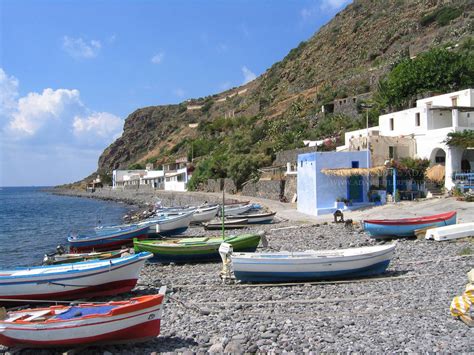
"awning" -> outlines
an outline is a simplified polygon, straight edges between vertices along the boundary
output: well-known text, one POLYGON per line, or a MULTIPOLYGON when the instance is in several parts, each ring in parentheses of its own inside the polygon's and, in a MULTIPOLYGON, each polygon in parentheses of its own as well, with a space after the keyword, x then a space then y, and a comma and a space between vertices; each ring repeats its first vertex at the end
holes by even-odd
POLYGON ((381 174, 386 170, 386 166, 376 166, 378 167, 366 168, 346 168, 326 169, 322 169, 321 172, 326 175, 345 177, 347 177, 357 175, 365 175, 372 174, 377 175, 381 174))
POLYGON ((427 169, 425 174, 428 180, 429 180, 440 183, 444 181, 445 175, 445 166, 438 164, 427 169))

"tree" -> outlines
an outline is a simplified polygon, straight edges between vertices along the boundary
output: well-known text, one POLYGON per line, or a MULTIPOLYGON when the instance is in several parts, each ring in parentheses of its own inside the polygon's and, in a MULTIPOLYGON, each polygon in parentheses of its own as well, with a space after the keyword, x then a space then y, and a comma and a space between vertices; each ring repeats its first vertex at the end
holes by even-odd
POLYGON ((459 90, 474 86, 474 58, 469 55, 467 51, 459 52, 449 51, 445 49, 433 49, 413 59, 407 58, 402 59, 392 70, 385 79, 381 80, 378 88, 377 99, 382 106, 387 106, 395 108, 407 107, 410 101, 415 100, 418 95, 433 91, 437 92, 441 91, 446 92, 459 90))
POLYGON ((443 142, 450 146, 455 146, 460 147, 465 149, 468 148, 473 148, 474 146, 474 130, 465 130, 462 132, 452 132, 448 133, 447 139, 443 142))

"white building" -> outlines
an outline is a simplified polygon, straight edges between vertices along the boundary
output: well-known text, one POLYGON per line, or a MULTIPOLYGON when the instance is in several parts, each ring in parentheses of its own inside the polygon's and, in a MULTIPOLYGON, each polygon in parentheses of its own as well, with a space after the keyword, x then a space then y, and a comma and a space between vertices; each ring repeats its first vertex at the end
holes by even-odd
MULTIPOLYGON (((340 151, 349 150, 355 139, 365 139, 369 130, 369 142, 372 147, 372 137, 406 138, 405 146, 406 150, 402 156, 411 156, 415 158, 425 158, 430 160, 432 165, 437 164, 445 165, 445 187, 450 190, 454 185, 452 177, 454 172, 469 171, 474 170, 474 149, 464 149, 457 147, 450 147, 444 143, 449 133, 474 129, 474 89, 468 89, 460 91, 419 100, 416 103, 416 107, 405 110, 379 116, 379 126, 345 133, 345 145, 336 149, 340 151), (409 138, 414 139, 414 147, 410 146, 409 138)), ((392 145, 386 144, 389 150, 387 158, 397 156, 397 141, 392 145)))
POLYGON ((145 186, 156 189, 174 191, 186 191, 188 182, 191 177, 190 171, 187 166, 187 160, 179 159, 176 162, 165 164, 162 170, 152 170, 152 166, 147 166, 147 170, 114 170, 112 178, 113 188, 124 188, 128 186, 132 186, 138 188, 141 186, 145 186))

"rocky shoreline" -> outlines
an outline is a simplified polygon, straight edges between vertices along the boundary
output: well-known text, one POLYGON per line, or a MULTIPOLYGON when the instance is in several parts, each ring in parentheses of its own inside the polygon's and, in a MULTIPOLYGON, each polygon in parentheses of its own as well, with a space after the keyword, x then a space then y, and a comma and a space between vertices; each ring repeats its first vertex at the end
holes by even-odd
MULTIPOLYGON (((156 292, 161 285, 167 285, 169 293, 162 320, 161 334, 156 340, 140 344, 86 348, 79 352, 90 354, 140 354, 160 352, 187 353, 302 352, 470 352, 474 351, 474 337, 471 329, 450 315, 449 306, 453 297, 462 293, 467 282, 466 273, 473 267, 474 241, 470 239, 442 243, 423 240, 401 240, 397 242, 396 253, 386 273, 377 278, 339 282, 323 282, 308 284, 259 286, 255 285, 223 284, 219 277, 220 263, 212 263, 177 265, 164 265, 148 263, 142 272, 137 288, 131 294, 119 296, 115 299, 156 292)), ((327 249, 364 246, 378 244, 357 227, 349 229, 339 224, 328 223, 314 224, 281 221, 275 224, 248 228, 241 232, 265 230, 269 244, 268 250, 290 250, 327 249)), ((219 233, 206 231, 201 227, 194 227, 187 230, 186 235, 214 235, 219 233)), ((25 354, 49 354, 53 351, 23 350, 25 354)))

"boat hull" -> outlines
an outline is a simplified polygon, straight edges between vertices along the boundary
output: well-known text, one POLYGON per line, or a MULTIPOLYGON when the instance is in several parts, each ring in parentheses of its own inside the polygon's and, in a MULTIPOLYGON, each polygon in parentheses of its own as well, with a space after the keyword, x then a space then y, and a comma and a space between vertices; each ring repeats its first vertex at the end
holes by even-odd
POLYGON ((144 264, 152 255, 148 253, 143 253, 121 258, 99 261, 93 261, 70 264, 64 264, 26 269, 16 269, 11 272, 20 271, 24 273, 5 276, 9 271, 0 271, 0 299, 9 299, 14 303, 18 300, 45 300, 76 299, 85 297, 108 296, 131 291, 136 285, 140 271, 144 264))
MULTIPOLYGON (((137 241, 134 243, 135 251, 147 251, 154 254, 153 261, 161 263, 168 263, 173 262, 177 263, 215 261, 220 259, 218 248, 223 241, 223 239, 209 245, 189 245, 169 246, 157 243, 156 244, 137 241)), ((254 252, 259 244, 261 237, 260 235, 256 234, 240 240, 231 241, 227 240, 225 241, 232 245, 234 250, 244 252, 254 252)))
POLYGON ((179 215, 173 216, 168 219, 159 220, 155 223, 150 224, 149 229, 149 234, 154 235, 158 234, 162 236, 167 236, 181 234, 187 230, 192 220, 194 211, 193 212, 187 213, 183 215, 179 215))
POLYGON ((19 323, 6 321, 0 321, 0 344, 12 347, 54 347, 83 345, 129 343, 151 339, 159 335, 162 312, 163 297, 153 296, 155 299, 147 305, 132 305, 129 311, 120 312, 120 314, 110 314, 102 316, 91 316, 68 319, 57 319, 52 321, 24 322, 19 323))
POLYGON ((194 214, 192 218, 192 222, 199 223, 206 222, 212 220, 217 214, 217 213, 219 206, 214 206, 216 207, 207 208, 202 210, 202 211, 198 209, 194 214))
MULTIPOLYGON (((107 228, 105 230, 103 235, 91 236, 91 238, 79 238, 69 237, 68 240, 71 252, 79 253, 95 251, 104 251, 116 249, 120 249, 121 247, 132 246, 134 238, 143 239, 147 237, 149 228, 147 225, 133 230, 119 233, 110 233, 106 234, 107 228)), ((101 233, 100 229, 97 233, 101 233)))
POLYGON ((363 222, 364 230, 368 232, 371 236, 376 238, 393 237, 411 237, 415 236, 415 230, 419 229, 440 227, 450 225, 456 224, 456 212, 443 217, 430 219, 426 218, 399 220, 398 224, 396 220, 386 220, 372 221, 368 220, 363 222))
POLYGON ((273 213, 252 214, 247 215, 243 214, 244 215, 230 216, 228 217, 230 220, 239 218, 243 218, 247 219, 247 223, 250 224, 269 224, 273 222, 274 217, 276 214, 276 212, 271 212, 273 213))
POLYGON ((441 227, 431 229, 427 229, 425 239, 431 239, 437 241, 443 241, 469 237, 474 235, 474 223, 462 223, 459 224, 441 227))
MULTIPOLYGON (((252 204, 245 204, 247 205, 230 206, 232 207, 226 206, 224 208, 224 215, 227 216, 234 216, 245 213, 246 212, 250 210, 253 206, 252 204)), ((221 208, 218 212, 219 216, 220 215, 222 214, 222 210, 221 208)))
POLYGON ((325 280, 342 279, 371 276, 383 273, 387 268, 393 255, 395 246, 394 245, 383 251, 357 257, 339 258, 324 258, 324 261, 320 258, 300 260, 292 258, 291 254, 286 255, 282 254, 274 253, 277 257, 273 258, 254 258, 250 260, 237 254, 232 254, 232 265, 235 277, 242 282, 285 282, 325 280))

